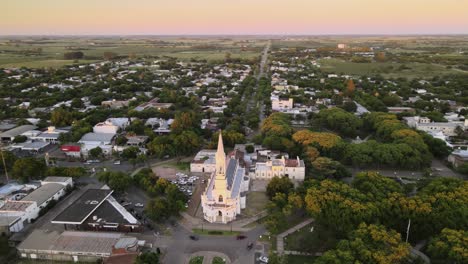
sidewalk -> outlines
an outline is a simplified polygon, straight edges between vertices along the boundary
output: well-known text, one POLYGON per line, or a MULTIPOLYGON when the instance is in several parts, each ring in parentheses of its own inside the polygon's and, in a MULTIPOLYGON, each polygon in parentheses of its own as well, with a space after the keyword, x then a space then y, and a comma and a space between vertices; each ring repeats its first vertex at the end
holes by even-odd
POLYGON ((184 212, 181 213, 182 218, 179 222, 180 224, 190 231, 193 229, 219 230, 224 231, 230 231, 247 232, 253 228, 246 228, 245 226, 253 222, 254 222, 263 217, 268 213, 264 211, 252 217, 234 221, 230 223, 224 224, 210 223, 198 218, 189 215, 188 213, 184 212))
POLYGON ((276 251, 281 255, 285 253, 284 248, 284 238, 290 234, 306 226, 314 221, 314 220, 315 219, 311 218, 283 232, 277 236, 277 246, 276 251))

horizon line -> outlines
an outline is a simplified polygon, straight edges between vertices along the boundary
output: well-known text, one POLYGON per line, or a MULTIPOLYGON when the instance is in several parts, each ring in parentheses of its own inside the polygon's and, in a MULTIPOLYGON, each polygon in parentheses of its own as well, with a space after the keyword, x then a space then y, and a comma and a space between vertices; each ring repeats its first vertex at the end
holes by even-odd
POLYGON ((176 36, 179 37, 188 36, 192 37, 201 36, 260 36, 264 37, 268 36, 281 37, 297 36, 301 37, 320 36, 468 36, 468 32, 466 33, 362 33, 364 34, 356 33, 337 33, 309 34, 306 33, 302 34, 281 34, 277 33, 265 34, 261 33, 255 34, 228 34, 224 33, 218 34, 217 33, 201 34, 196 33, 194 34, 0 34, 0 37, 93 37, 100 36, 111 37, 134 36, 141 36, 170 37, 176 36))

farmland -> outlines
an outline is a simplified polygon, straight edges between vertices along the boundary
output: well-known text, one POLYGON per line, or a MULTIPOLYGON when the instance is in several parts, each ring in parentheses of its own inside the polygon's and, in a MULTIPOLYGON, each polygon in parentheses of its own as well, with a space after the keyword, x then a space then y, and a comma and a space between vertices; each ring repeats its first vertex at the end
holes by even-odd
POLYGON ((243 39, 197 38, 153 38, 149 37, 139 38, 134 37, 124 38, 92 38, 54 37, 49 38, 27 37, 21 38, 6 38, 0 39, 0 67, 29 67, 33 68, 48 67, 55 68, 76 63, 88 63, 102 60, 104 52, 110 52, 121 58, 126 58, 130 56, 141 57, 149 59, 156 59, 167 56, 186 61, 193 59, 213 61, 223 59, 228 52, 232 58, 252 59, 257 58, 263 45, 262 41, 253 42, 243 39), (84 53, 84 58, 79 60, 64 60, 64 54, 73 51, 80 51, 84 53))

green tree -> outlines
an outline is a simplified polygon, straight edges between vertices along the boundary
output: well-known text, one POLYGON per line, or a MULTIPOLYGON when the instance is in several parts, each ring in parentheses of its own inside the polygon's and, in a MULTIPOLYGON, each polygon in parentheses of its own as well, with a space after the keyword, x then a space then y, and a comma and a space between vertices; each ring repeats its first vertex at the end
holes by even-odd
POLYGON ((145 252, 141 254, 140 254, 135 261, 135 264, 159 264, 160 262, 160 255, 156 252, 145 252))
POLYGON ((116 138, 115 143, 120 146, 124 146, 127 142, 128 141, 127 137, 123 136, 124 135, 120 135, 116 138))
POLYGON ((54 110, 53 110, 51 114, 51 123, 55 126, 59 126, 57 127, 63 126, 67 126, 71 125, 74 119, 72 113, 67 110, 66 110, 63 108, 58 108, 54 110))
POLYGON ((127 159, 136 159, 140 150, 139 148, 135 146, 131 146, 131 147, 126 148, 122 151, 121 156, 122 158, 127 159))
POLYGON ((254 151, 254 146, 250 144, 248 145, 246 145, 245 148, 247 153, 253 153, 254 151))
POLYGON ((456 230, 444 228, 441 233, 432 239, 431 240, 428 246, 427 251, 431 257, 435 260, 442 261, 445 263, 450 263, 454 264, 459 263, 468 263, 468 231, 464 230, 456 230))
POLYGON ((400 184, 399 184, 392 179, 383 176, 376 172, 368 171, 370 172, 361 172, 356 175, 352 182, 352 186, 361 192, 367 195, 373 197, 370 199, 380 200, 384 199, 390 196, 391 193, 403 193, 403 189, 400 184))
POLYGON ((170 216, 170 212, 168 208, 168 204, 167 200, 161 197, 160 197, 152 199, 148 202, 145 208, 145 214, 151 219, 158 222, 163 220, 170 216))
POLYGON ((201 139, 196 133, 190 130, 187 130, 180 133, 181 134, 176 134, 172 135, 173 137, 173 144, 174 150, 176 155, 189 155, 200 148, 201 144, 202 144, 201 139))
POLYGON ((6 168, 8 171, 11 170, 17 158, 14 154, 9 151, 2 151, 4 150, 0 151, 0 173, 4 173, 5 171, 4 163, 3 162, 2 158, 3 158, 5 162, 6 168))
POLYGON ((290 119, 288 115, 286 114, 277 112, 272 114, 267 118, 264 121, 261 127, 261 131, 263 135, 267 136, 288 137, 292 134, 292 128, 290 124, 290 119))
POLYGON ((27 137, 22 135, 19 135, 15 137, 13 141, 13 143, 21 143, 26 142, 28 138, 27 137))
POLYGON ((107 171, 103 172, 99 172, 97 176, 99 180, 106 183, 109 187, 117 192, 123 192, 131 185, 132 181, 131 177, 127 174, 122 172, 118 172, 107 171))
POLYGON ((340 108, 331 108, 327 109, 321 110, 317 116, 318 121, 323 125, 332 130, 333 130, 342 135, 350 137, 355 137, 362 125, 361 119, 353 114, 346 111, 340 108))
POLYGON ((278 193, 282 193, 287 195, 288 193, 294 189, 294 185, 288 177, 280 177, 274 176, 270 181, 267 186, 266 191, 267 195, 270 199, 270 200, 278 193))
POLYGON ((44 161, 33 158, 27 157, 29 158, 25 158, 17 159, 14 163, 11 173, 13 177, 23 182, 27 182, 32 179, 41 179, 45 176, 47 168, 44 161))
POLYGON ((174 155, 175 151, 173 143, 173 141, 170 136, 158 136, 153 139, 147 146, 150 152, 154 154, 159 158, 161 158, 167 155, 170 156, 174 155))
POLYGON ((100 158, 103 154, 103 150, 99 147, 95 147, 97 148, 90 149, 89 152, 90 157, 95 158, 100 158))
POLYGON ((328 251, 314 263, 321 264, 344 263, 357 263, 380 264, 385 264, 406 263, 410 258, 410 245, 403 242, 402 243, 400 234, 393 230, 388 231, 384 226, 378 225, 368 225, 362 222, 357 230, 352 233, 349 239, 340 241, 338 244, 336 249, 328 251))

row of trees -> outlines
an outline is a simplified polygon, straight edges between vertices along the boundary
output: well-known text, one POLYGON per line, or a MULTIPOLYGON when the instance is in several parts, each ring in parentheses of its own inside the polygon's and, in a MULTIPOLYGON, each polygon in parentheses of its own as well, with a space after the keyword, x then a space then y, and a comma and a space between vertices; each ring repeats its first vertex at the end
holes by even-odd
POLYGON ((179 190, 177 186, 162 178, 157 177, 150 169, 143 169, 134 176, 134 181, 137 185, 148 193, 152 198, 146 206, 145 211, 146 215, 151 219, 159 222, 167 219, 173 216, 177 216, 179 212, 185 209, 185 205, 187 201, 187 196, 179 190))

